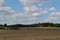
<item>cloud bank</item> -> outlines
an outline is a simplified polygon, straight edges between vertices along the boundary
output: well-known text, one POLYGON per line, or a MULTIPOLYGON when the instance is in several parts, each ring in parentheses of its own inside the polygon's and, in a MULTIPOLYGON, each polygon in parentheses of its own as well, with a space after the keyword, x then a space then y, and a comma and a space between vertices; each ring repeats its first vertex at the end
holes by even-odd
POLYGON ((48 11, 51 11, 52 12, 48 18, 49 19, 45 19, 45 22, 50 22, 54 21, 59 20, 60 12, 56 12, 55 13, 56 9, 55 7, 52 7, 47 10, 45 9, 47 8, 42 9, 44 8, 40 8, 36 6, 42 6, 44 2, 43 0, 19 0, 19 1, 24 7, 24 12, 21 13, 20 11, 20 13, 14 10, 13 9, 13 8, 9 6, 5 6, 4 2, 7 0, 0 0, 0 23, 3 23, 1 24, 5 23, 9 24, 13 24, 17 23, 17 24, 21 23, 24 24, 35 23, 39 22, 37 20, 39 19, 39 21, 41 20, 40 17, 42 17, 47 14, 48 14, 48 11))

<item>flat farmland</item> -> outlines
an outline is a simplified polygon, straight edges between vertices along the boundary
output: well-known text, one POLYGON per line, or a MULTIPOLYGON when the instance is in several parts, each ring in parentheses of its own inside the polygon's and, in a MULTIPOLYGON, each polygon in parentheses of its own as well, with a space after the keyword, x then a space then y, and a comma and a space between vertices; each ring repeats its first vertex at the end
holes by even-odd
POLYGON ((0 30, 0 40, 60 40, 60 28, 34 28, 28 27, 30 28, 22 28, 19 30, 0 30))

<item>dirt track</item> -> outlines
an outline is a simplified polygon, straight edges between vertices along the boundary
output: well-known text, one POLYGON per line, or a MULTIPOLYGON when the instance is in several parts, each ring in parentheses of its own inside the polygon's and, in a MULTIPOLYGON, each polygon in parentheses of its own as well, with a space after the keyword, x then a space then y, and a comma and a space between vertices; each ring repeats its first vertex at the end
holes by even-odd
POLYGON ((60 40, 60 29, 53 29, 49 28, 51 29, 47 28, 24 28, 20 30, 0 30, 0 40, 60 40))

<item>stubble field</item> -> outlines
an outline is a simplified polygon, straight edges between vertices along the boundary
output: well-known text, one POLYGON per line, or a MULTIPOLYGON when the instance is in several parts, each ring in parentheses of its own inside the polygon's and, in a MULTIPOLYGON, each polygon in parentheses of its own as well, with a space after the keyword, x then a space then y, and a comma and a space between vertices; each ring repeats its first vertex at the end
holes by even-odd
POLYGON ((60 40, 60 28, 21 28, 21 30, 0 30, 0 40, 60 40))

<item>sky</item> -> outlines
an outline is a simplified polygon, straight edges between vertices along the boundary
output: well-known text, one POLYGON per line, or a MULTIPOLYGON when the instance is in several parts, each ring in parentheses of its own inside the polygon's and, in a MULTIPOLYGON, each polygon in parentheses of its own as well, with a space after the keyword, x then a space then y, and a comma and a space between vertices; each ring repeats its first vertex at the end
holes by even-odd
POLYGON ((60 0, 0 0, 0 24, 6 24, 4 23, 9 24, 28 24, 41 23, 49 22, 50 23, 60 23, 60 0))

